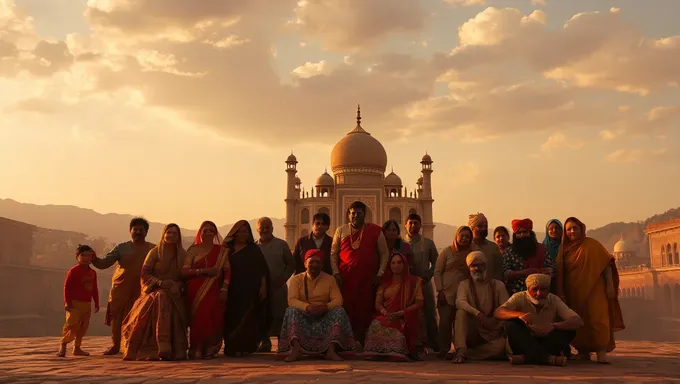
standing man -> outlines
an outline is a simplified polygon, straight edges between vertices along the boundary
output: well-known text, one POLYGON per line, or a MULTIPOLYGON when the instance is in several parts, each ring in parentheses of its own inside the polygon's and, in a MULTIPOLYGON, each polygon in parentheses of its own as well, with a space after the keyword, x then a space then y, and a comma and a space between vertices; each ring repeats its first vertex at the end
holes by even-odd
POLYGON ((414 256, 413 268, 413 274, 423 279, 424 311, 427 333, 428 346, 436 352, 439 352, 439 338, 435 310, 435 300, 432 280, 438 255, 437 249, 433 240, 427 238, 420 234, 422 221, 420 216, 415 213, 411 213, 407 218, 405 225, 406 232, 404 239, 410 246, 414 256))
POLYGON ((363 345, 366 332, 370 324, 375 308, 375 287, 379 278, 383 275, 389 259, 389 253, 386 241, 382 231, 382 227, 372 223, 365 223, 366 205, 358 200, 350 205, 348 211, 349 223, 337 228, 333 240, 331 251, 331 264, 334 276, 341 288, 345 310, 350 320, 355 338, 359 346, 363 345))
POLYGON ((307 251, 317 249, 323 251, 322 266, 322 271, 333 277, 330 259, 330 254, 333 238, 327 234, 330 224, 330 218, 328 214, 319 212, 313 216, 312 233, 309 235, 301 237, 297 242, 294 248, 293 256, 295 263, 295 273, 301 273, 306 271, 305 264, 303 258, 307 251))
POLYGON ((288 306, 287 301, 288 292, 286 283, 293 274, 295 269, 293 257, 290 248, 285 240, 278 238, 273 235, 273 224, 270 218, 266 217, 261 217, 257 222, 256 229, 260 238, 256 241, 264 255, 270 272, 272 324, 270 330, 263 330, 260 346, 256 352, 263 353, 271 352, 272 348, 270 337, 273 336, 279 337, 285 312, 288 306))
POLYGON ((477 247, 481 251, 486 255, 488 263, 487 264, 487 270, 490 277, 501 281, 505 281, 503 271, 501 254, 499 249, 495 242, 487 240, 488 232, 488 221, 483 213, 469 214, 468 225, 471 229, 473 233, 473 242, 477 247))
POLYGON ((92 260, 92 266, 98 269, 107 269, 117 262, 118 264, 112 278, 112 284, 106 310, 105 323, 111 327, 112 341, 112 346, 104 352, 104 355, 116 355, 120 352, 121 330, 123 321, 130 311, 134 303, 141 294, 141 269, 147 254, 156 245, 146 241, 146 237, 149 229, 149 222, 137 216, 130 221, 129 228, 132 240, 116 245, 105 257, 100 259, 95 254, 92 260))

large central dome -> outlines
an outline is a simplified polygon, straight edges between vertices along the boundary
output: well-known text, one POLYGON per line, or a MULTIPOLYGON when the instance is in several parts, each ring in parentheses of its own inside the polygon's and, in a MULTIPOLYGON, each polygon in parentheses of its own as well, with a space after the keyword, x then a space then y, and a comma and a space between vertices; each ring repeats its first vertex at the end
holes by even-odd
POLYGON ((331 166, 334 173, 352 168, 369 168, 384 173, 387 163, 387 155, 385 150, 381 143, 361 127, 361 119, 360 110, 358 106, 357 113, 357 126, 339 141, 335 145, 331 154, 331 166))

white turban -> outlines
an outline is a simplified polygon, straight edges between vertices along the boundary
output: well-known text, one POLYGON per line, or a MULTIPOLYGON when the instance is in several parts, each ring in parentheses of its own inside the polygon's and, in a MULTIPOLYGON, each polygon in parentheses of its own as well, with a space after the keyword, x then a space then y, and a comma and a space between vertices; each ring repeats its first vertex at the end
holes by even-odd
POLYGON ((551 282, 551 278, 549 275, 543 274, 532 274, 528 276, 527 277, 525 281, 527 288, 528 289, 535 286, 549 287, 551 282))
POLYGON ((473 251, 468 254, 466 258, 466 263, 468 267, 476 260, 478 260, 486 264, 487 264, 487 258, 485 254, 483 252, 479 251, 473 251))

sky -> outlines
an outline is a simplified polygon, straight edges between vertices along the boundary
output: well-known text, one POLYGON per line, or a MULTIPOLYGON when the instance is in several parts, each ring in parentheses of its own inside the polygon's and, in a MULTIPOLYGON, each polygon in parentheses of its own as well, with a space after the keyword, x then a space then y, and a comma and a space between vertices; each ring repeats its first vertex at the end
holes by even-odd
POLYGON ((141 214, 154 221, 175 222, 191 229, 207 219, 226 224, 241 218, 285 217, 285 158, 294 150, 303 187, 308 189, 329 164, 333 145, 354 127, 356 104, 361 103, 363 127, 384 144, 388 155, 388 173, 392 167, 410 190, 415 186, 424 152, 433 156, 434 220, 454 225, 465 224, 469 213, 484 212, 493 225, 507 224, 514 218, 529 217, 542 223, 553 217, 579 216, 591 229, 615 221, 637 221, 680 205, 680 89, 680 0, 342 0, 234 0, 0 0, 0 196, 27 203, 76 205, 105 213, 141 214))

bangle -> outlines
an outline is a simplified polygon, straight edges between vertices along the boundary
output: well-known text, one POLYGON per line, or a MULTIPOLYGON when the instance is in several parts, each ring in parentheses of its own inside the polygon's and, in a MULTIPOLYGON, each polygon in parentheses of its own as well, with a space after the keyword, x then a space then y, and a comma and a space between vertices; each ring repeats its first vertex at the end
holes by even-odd
POLYGON ((196 275, 197 277, 200 276, 200 269, 196 269, 196 275))
POLYGON ((223 287, 219 290, 224 291, 228 291, 228 288, 227 287, 223 287))

